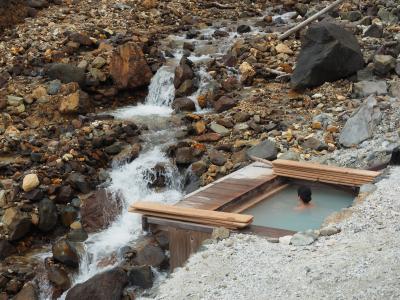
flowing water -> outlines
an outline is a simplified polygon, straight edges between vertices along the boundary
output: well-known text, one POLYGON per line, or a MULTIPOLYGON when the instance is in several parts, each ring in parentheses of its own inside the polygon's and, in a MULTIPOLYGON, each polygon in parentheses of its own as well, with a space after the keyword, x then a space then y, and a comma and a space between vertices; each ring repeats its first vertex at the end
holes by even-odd
MULTIPOLYGON (((109 190, 121 199, 123 205, 122 212, 108 228, 102 231, 91 235, 83 244, 79 273, 73 279, 73 284, 84 282, 96 274, 116 265, 122 260, 118 253, 123 246, 130 245, 142 234, 140 216, 128 212, 127 208, 136 201, 155 201, 167 203, 174 203, 183 197, 182 176, 170 161, 163 151, 168 144, 173 143, 183 130, 174 123, 173 111, 171 105, 175 95, 174 81, 174 71, 183 55, 182 46, 184 42, 193 42, 197 45, 194 53, 188 58, 196 64, 198 80, 198 90, 190 97, 195 103, 198 112, 202 112, 197 102, 197 97, 209 90, 212 79, 206 70, 205 63, 226 53, 238 37, 235 31, 237 24, 233 23, 225 27, 220 25, 200 30, 198 39, 187 39, 182 36, 171 35, 165 39, 164 45, 174 45, 175 52, 157 72, 152 78, 148 95, 143 103, 119 109, 111 113, 118 119, 130 120, 138 124, 145 124, 150 130, 141 136, 145 141, 141 155, 130 163, 114 166, 110 171, 110 180, 109 190), (148 187, 153 167, 160 163, 165 165, 165 175, 168 186, 160 192, 148 187), (217 29, 229 31, 229 36, 217 39, 211 38, 213 31, 217 29), (105 260, 109 261, 113 258, 112 263, 104 264, 105 260)), ((43 282, 41 299, 46 299, 50 297, 43 282)), ((258 28, 253 27, 253 31, 245 35, 259 34, 258 28)), ((247 22, 252 24, 259 19, 252 19, 247 22)), ((47 256, 52 256, 49 252, 47 256)), ((65 298, 65 294, 60 298, 65 298)))

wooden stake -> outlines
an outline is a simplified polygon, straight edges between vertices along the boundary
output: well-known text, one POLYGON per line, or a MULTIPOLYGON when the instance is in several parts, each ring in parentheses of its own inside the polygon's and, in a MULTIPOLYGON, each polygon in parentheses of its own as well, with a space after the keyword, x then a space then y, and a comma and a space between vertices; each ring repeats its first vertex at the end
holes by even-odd
POLYGON ((285 39, 294 33, 298 31, 317 19, 322 15, 328 12, 338 5, 342 3, 344 0, 338 0, 333 3, 317 13, 313 15, 304 21, 295 26, 284 33, 278 37, 279 40, 283 40, 285 39))

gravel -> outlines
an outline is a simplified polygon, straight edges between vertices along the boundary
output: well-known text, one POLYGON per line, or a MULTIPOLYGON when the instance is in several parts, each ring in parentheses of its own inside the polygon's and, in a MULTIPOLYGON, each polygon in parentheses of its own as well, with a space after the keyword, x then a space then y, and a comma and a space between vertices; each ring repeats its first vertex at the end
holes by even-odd
POLYGON ((185 266, 176 270, 171 276, 148 294, 151 299, 298 299, 400 299, 400 187, 399 183, 400 167, 389 169, 388 176, 377 183, 377 190, 351 208, 353 212, 349 218, 340 221, 335 225, 342 229, 340 233, 331 236, 321 237, 312 245, 299 247, 268 242, 265 238, 255 236, 236 234, 220 242, 204 246, 205 249, 192 256, 185 266))

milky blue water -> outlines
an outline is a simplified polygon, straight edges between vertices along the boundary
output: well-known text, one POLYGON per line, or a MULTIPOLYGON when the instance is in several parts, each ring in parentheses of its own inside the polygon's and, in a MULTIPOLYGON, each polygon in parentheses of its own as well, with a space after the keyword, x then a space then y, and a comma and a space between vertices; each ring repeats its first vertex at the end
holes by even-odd
POLYGON ((325 218, 334 212, 339 211, 343 208, 351 206, 354 199, 354 195, 345 191, 338 190, 330 187, 312 187, 312 202, 316 206, 300 211, 294 209, 299 203, 297 199, 297 189, 294 185, 289 187, 243 212, 243 214, 249 214, 254 216, 253 225, 278 228, 297 231, 302 231, 308 229, 318 229, 323 222, 325 218))

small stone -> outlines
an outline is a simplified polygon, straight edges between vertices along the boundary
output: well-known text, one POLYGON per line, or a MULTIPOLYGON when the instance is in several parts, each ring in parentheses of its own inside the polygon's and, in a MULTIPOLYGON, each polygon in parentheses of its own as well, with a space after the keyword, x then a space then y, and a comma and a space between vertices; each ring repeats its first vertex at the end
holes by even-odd
POLYGON ((376 185, 372 184, 363 184, 360 188, 359 192, 362 193, 371 193, 377 190, 377 189, 376 185))
POLYGON ((293 53, 293 51, 286 45, 282 43, 278 44, 275 48, 275 49, 277 52, 278 53, 282 53, 290 55, 294 54, 293 53))
POLYGON ((39 186, 40 183, 37 175, 35 174, 29 174, 25 176, 23 180, 22 187, 25 192, 28 192, 34 189, 39 186))
POLYGON ((74 246, 68 241, 64 239, 60 239, 62 240, 57 241, 52 247, 53 258, 57 261, 71 267, 76 268, 79 266, 79 256, 74 246))
POLYGON ((197 135, 201 134, 205 132, 206 128, 205 122, 201 120, 201 121, 196 122, 193 127, 194 127, 195 130, 197 135))
POLYGON ((223 166, 226 162, 227 160, 225 156, 221 152, 217 151, 213 151, 209 154, 210 160, 213 164, 214 164, 218 166, 223 166))
POLYGON ((374 58, 374 71, 377 75, 384 76, 388 74, 390 72, 395 68, 396 62, 395 58, 390 55, 375 55, 374 58))
POLYGON ((299 232, 295 234, 294 234, 292 238, 290 240, 290 244, 294 245, 295 246, 304 246, 312 244, 316 239, 316 237, 312 235, 305 232, 299 232))
POLYGON ((74 221, 74 222, 70 224, 70 228, 73 230, 77 230, 82 229, 82 224, 78 221, 74 221))
POLYGON ((369 26, 364 33, 364 36, 367 37, 382 38, 383 34, 383 27, 377 24, 373 24, 369 26))
POLYGON ((233 99, 227 96, 223 96, 220 98, 215 102, 214 103, 214 108, 218 114, 219 113, 220 113, 234 107, 237 103, 236 100, 233 99))
POLYGON ((95 68, 99 69, 103 67, 107 62, 103 57, 99 56, 95 58, 92 63, 92 67, 95 68))
POLYGON ((362 81, 358 82, 353 85, 353 92, 355 97, 363 98, 372 95, 383 95, 387 94, 388 90, 386 82, 384 80, 380 81, 362 81))
POLYGON ((23 97, 16 96, 10 95, 8 95, 7 98, 7 103, 8 105, 16 107, 22 104, 23 104, 24 99, 23 98, 23 97))
POLYGON ((211 235, 211 239, 218 240, 223 240, 229 238, 230 234, 230 230, 226 228, 222 227, 217 227, 219 228, 214 228, 212 233, 211 235))
POLYGON ((296 152, 290 151, 283 153, 277 157, 279 157, 279 159, 280 159, 296 161, 299 161, 300 159, 300 154, 296 152))
POLYGON ((328 147, 325 143, 313 137, 310 137, 304 142, 302 146, 306 148, 308 148, 319 151, 326 150, 328 147))
POLYGON ((291 235, 286 235, 288 236, 279 237, 279 243, 283 244, 284 245, 289 245, 291 240, 293 236, 291 235))
POLYGON ((268 160, 273 160, 277 158, 277 148, 275 143, 271 141, 267 140, 265 140, 257 145, 250 148, 246 152, 249 157, 252 156, 268 160))
POLYGON ((53 80, 48 83, 47 92, 47 94, 51 95, 55 95, 59 93, 61 89, 62 85, 61 81, 59 80, 53 80))
POLYGON ((320 236, 329 236, 339 233, 341 230, 335 226, 328 226, 326 227, 325 227, 319 230, 320 232, 320 236))
POLYGON ((240 24, 237 28, 237 32, 241 34, 243 33, 247 33, 251 31, 251 27, 247 25, 243 24, 241 26, 240 24))
POLYGON ((229 135, 230 131, 230 130, 223 126, 214 122, 213 121, 210 125, 210 129, 216 133, 220 134, 221 136, 225 136, 229 135))

